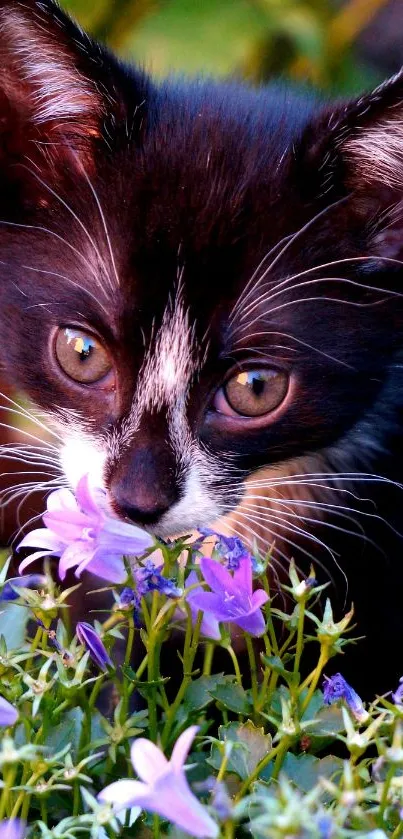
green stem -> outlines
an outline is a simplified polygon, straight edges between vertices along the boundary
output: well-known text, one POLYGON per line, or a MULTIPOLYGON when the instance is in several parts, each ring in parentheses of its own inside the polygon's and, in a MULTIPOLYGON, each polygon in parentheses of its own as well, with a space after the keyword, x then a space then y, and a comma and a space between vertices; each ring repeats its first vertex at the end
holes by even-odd
POLYGON ((167 713, 167 717, 161 738, 164 749, 168 742, 171 731, 177 716, 177 713, 187 689, 192 680, 192 670, 195 657, 197 652, 202 618, 202 612, 199 611, 197 620, 194 629, 192 625, 192 617, 189 609, 185 639, 183 661, 183 678, 175 699, 172 703, 167 713))
POLYGON ((205 646, 204 658, 203 665, 203 672, 202 670, 204 676, 208 676, 211 674, 212 664, 215 649, 215 645, 211 642, 207 642, 205 646))
MULTIPOLYGON (((148 658, 147 667, 148 681, 152 683, 156 681, 158 675, 156 671, 156 649, 158 637, 158 630, 156 631, 154 627, 154 623, 158 610, 159 595, 157 591, 154 591, 153 595, 150 618, 150 631, 148 641, 148 658)), ((149 730, 150 738, 153 742, 157 741, 158 734, 157 723, 157 685, 150 685, 148 701, 149 719, 149 730)))
POLYGON ((280 742, 280 747, 277 753, 273 770, 271 777, 271 780, 277 780, 279 774, 283 765, 284 759, 289 747, 292 742, 292 738, 288 736, 284 736, 280 742))
POLYGON ((296 648, 293 671, 293 684, 296 688, 300 679, 300 664, 303 648, 304 639, 303 635, 304 631, 305 611, 305 601, 300 601, 298 605, 298 614, 297 635, 296 648))
POLYGON ((242 677, 238 662, 237 657, 231 645, 228 645, 226 648, 232 660, 236 677, 237 682, 242 688, 242 677))
POLYGON ((16 766, 11 766, 5 769, 3 777, 4 777, 4 786, 2 790, 0 801, 0 822, 4 817, 4 816, 12 811, 12 794, 11 790, 14 784, 17 770, 16 766))
POLYGON ((306 696, 302 704, 300 712, 301 719, 309 704, 316 689, 324 667, 325 667, 329 659, 329 650, 328 645, 322 645, 319 658, 318 665, 301 687, 301 691, 310 681, 310 685, 306 696))
POLYGON ((382 794, 380 802, 379 811, 379 816, 380 826, 384 828, 385 811, 387 806, 388 796, 390 785, 394 776, 396 772, 396 767, 392 764, 389 768, 387 772, 385 780, 383 784, 382 794))
POLYGON ((251 676, 251 680, 252 694, 254 709, 257 710, 258 706, 258 684, 257 673, 256 660, 252 641, 250 636, 245 633, 245 638, 249 661, 251 676))
MULTIPOLYGON (((125 667, 129 667, 132 657, 132 652, 136 629, 133 615, 131 615, 129 619, 129 625, 126 649, 124 663, 125 667)), ((126 676, 123 676, 123 690, 122 713, 121 718, 123 723, 127 715, 129 705, 130 693, 130 683, 126 676)))
POLYGON ((288 741, 286 748, 288 748, 290 738, 286 737, 281 740, 279 744, 266 755, 257 765, 253 771, 248 777, 241 786, 236 796, 235 800, 240 801, 247 792, 251 784, 255 781, 266 766, 276 757, 278 753, 283 747, 283 739, 288 741))

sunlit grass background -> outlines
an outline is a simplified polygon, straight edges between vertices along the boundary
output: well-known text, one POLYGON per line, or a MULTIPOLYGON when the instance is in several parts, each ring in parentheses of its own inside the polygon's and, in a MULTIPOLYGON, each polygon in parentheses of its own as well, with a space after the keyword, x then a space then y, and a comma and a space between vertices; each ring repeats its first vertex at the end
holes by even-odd
POLYGON ((205 73, 221 76, 233 74, 259 82, 265 81, 274 74, 311 82, 325 89, 351 93, 376 80, 377 70, 361 58, 356 46, 357 38, 387 4, 387 0, 351 0, 342 4, 336 0, 96 0, 63 0, 62 4, 95 35, 105 40, 122 55, 145 65, 160 76, 172 72, 205 73))

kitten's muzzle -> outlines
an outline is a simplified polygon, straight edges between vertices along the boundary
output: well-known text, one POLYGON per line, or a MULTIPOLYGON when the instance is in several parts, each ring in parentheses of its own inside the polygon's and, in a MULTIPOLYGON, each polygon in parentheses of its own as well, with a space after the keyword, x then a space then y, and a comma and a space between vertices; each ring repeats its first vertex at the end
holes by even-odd
POLYGON ((179 492, 173 474, 172 463, 167 462, 168 453, 165 449, 160 451, 156 448, 142 447, 130 453, 120 461, 109 482, 109 493, 111 503, 115 511, 120 517, 145 527, 154 527, 179 498, 179 492))

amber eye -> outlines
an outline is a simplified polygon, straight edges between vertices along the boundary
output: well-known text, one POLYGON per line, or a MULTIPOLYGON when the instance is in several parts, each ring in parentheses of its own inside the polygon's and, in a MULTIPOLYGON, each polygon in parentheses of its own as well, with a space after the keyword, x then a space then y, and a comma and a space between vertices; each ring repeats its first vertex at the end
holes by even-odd
POLYGON ((55 344, 55 351, 58 362, 63 371, 71 378, 77 382, 87 384, 95 383, 106 377, 112 368, 110 356, 101 342, 94 336, 79 329, 67 327, 59 329, 55 344))
POLYGON ((260 417, 273 411, 282 403, 288 391, 289 379, 285 372, 271 368, 262 368, 240 372, 230 378, 216 396, 215 405, 218 411, 231 415, 237 414, 246 417, 260 417))

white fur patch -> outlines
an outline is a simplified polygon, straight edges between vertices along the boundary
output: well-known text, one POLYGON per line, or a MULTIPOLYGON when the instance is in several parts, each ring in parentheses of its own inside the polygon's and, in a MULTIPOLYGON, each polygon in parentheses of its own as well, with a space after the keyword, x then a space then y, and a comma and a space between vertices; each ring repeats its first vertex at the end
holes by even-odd
POLYGON ((60 454, 61 465, 68 480, 73 489, 75 489, 81 477, 86 474, 89 475, 91 484, 96 487, 104 487, 104 470, 106 458, 106 454, 99 445, 89 438, 89 436, 80 431, 78 432, 65 435, 65 441, 61 449, 60 454))
POLYGON ((370 181, 384 184, 391 187, 400 188, 403 182, 403 120, 396 117, 392 119, 385 119, 370 127, 357 130, 354 136, 343 143, 344 150, 353 157, 355 166, 358 170, 358 175, 365 177, 366 182, 370 181))
POLYGON ((185 403, 189 383, 197 368, 194 358, 194 332, 190 325, 188 312, 185 308, 181 294, 179 290, 174 303, 168 305, 163 316, 162 323, 140 370, 128 428, 133 432, 137 429, 143 413, 157 411, 165 407, 167 410, 180 409, 181 403, 185 403))
MULTIPOLYGON (((94 106, 100 98, 91 82, 79 73, 75 67, 72 59, 45 29, 48 22, 45 17, 38 25, 27 19, 23 13, 15 9, 8 8, 3 10, 0 16, 0 32, 6 48, 15 60, 23 82, 31 89, 33 116, 37 124, 58 120, 68 121, 77 118, 94 117, 94 106)), ((10 77, 3 79, 6 86, 12 88, 15 83, 11 72, 10 77)))

